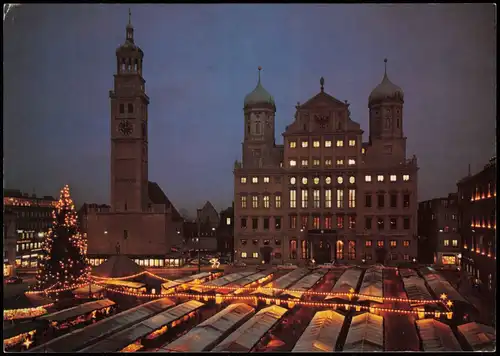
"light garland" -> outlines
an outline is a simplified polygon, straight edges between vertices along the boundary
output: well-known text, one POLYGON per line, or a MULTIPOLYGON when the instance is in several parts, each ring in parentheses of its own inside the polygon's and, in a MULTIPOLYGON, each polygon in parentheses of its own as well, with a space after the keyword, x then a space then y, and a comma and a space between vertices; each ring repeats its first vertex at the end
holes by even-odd
MULTIPOLYGON (((126 295, 138 297, 152 298, 171 297, 177 297, 208 301, 209 300, 214 300, 218 303, 221 303, 223 299, 250 300, 255 302, 259 300, 264 301, 269 305, 272 301, 276 304, 286 304, 290 307, 297 305, 316 307, 339 308, 343 307, 348 310, 352 307, 359 311, 364 310, 372 312, 387 312, 396 313, 404 315, 418 315, 435 316, 436 312, 430 311, 429 312, 423 311, 409 310, 390 308, 384 308, 343 303, 314 302, 291 299, 270 298, 266 297, 250 296, 222 295, 195 295, 187 293, 174 293, 165 295, 151 294, 138 294, 114 289, 99 285, 101 287, 109 291, 126 295)), ((439 315, 451 317, 449 315, 454 312, 437 312, 439 315)))
POLYGON ((12 320, 28 318, 33 318, 42 315, 46 314, 47 312, 46 308, 51 308, 54 304, 53 302, 48 304, 32 308, 26 308, 16 309, 4 310, 4 320, 12 320))

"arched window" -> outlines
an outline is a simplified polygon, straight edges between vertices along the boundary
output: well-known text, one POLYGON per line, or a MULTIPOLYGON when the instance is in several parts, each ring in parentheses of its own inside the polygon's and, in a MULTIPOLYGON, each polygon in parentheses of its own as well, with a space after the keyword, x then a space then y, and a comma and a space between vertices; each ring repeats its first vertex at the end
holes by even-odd
POLYGON ((339 241, 336 242, 336 258, 337 260, 341 260, 344 259, 344 242, 339 240, 339 241))

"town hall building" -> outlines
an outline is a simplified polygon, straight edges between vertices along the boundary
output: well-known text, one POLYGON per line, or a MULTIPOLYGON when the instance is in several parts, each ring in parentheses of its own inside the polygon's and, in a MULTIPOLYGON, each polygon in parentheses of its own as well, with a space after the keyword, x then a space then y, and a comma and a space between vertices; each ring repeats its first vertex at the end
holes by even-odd
POLYGON ((274 99, 262 86, 259 66, 259 78, 257 86, 244 100, 244 132, 242 161, 234 164, 234 237, 235 259, 249 264, 272 263, 288 263, 302 264, 313 260, 317 263, 336 261, 343 263, 390 263, 412 262, 417 256, 417 157, 407 158, 404 130, 404 95, 402 89, 391 82, 385 72, 382 81, 368 97, 369 121, 369 142, 363 142, 363 129, 351 118, 348 101, 339 101, 324 90, 324 78, 320 79, 320 92, 303 104, 297 103, 295 119, 283 133, 284 145, 275 144, 275 121, 276 107, 274 99))
POLYGON ((172 248, 182 242, 182 229, 183 219, 157 183, 149 181, 148 174, 148 112, 149 98, 146 93, 145 81, 142 75, 144 53, 134 42, 134 29, 131 24, 129 15, 129 22, 126 28, 126 40, 116 51, 116 73, 114 77, 114 89, 109 92, 111 107, 110 127, 111 155, 110 209, 89 209, 86 218, 88 242, 88 254, 91 264, 98 265, 112 255, 119 254, 126 255, 141 265, 151 267, 162 267, 168 265, 178 266, 182 264, 182 259, 172 255, 172 248))

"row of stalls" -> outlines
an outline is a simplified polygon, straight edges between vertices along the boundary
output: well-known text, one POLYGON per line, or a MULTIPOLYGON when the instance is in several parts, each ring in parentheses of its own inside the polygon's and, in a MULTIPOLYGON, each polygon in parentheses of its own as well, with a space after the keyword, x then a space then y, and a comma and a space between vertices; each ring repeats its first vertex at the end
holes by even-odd
POLYGON ((255 287, 260 284, 264 283, 269 280, 273 278, 275 270, 273 268, 268 270, 264 271, 253 274, 250 275, 237 280, 227 286, 232 287, 222 292, 221 294, 233 294, 231 293, 238 294, 244 292, 244 288, 255 287), (238 287, 240 289, 234 289, 238 287))
POLYGON ((48 342, 32 349, 31 352, 76 352, 88 346, 93 343, 101 340, 114 333, 118 332, 168 309, 176 304, 169 298, 162 298, 149 302, 145 303, 112 316, 81 329, 76 330, 48 342))
MULTIPOLYGON (((359 285, 363 271, 361 268, 354 267, 346 269, 338 279, 330 292, 331 294, 340 293, 349 293, 351 290, 358 291, 359 285)), ((330 295, 325 298, 325 300, 339 299, 343 300, 347 300, 347 296, 335 295, 330 295)))
POLYGON ((76 329, 82 327, 89 325, 112 315, 116 310, 116 304, 112 301, 108 299, 102 299, 81 304, 77 306, 42 316, 26 322, 20 323, 4 329, 4 348, 9 351, 19 351, 36 346, 42 343, 47 339, 57 337, 76 329))
POLYGON ((89 346, 79 351, 91 353, 97 352, 101 353, 124 352, 134 352, 146 347, 154 347, 157 343, 162 342, 162 338, 168 336, 172 336, 172 330, 176 328, 178 333, 181 327, 187 328, 196 321, 197 311, 202 308, 205 304, 195 300, 191 300, 184 303, 177 305, 151 317, 128 328, 117 333, 112 334, 89 346))
POLYGON ((290 291, 282 293, 281 296, 288 296, 297 299, 301 299, 304 293, 305 292, 312 288, 316 285, 321 282, 321 281, 325 276, 328 272, 328 270, 322 269, 317 269, 312 273, 303 277, 297 282, 290 287, 290 291))
POLYGON ((161 290, 162 294, 169 294, 177 292, 189 290, 193 284, 201 284, 205 282, 210 281, 219 277, 222 275, 222 272, 202 272, 202 273, 191 275, 178 279, 161 284, 161 290))
POLYGON ((290 272, 263 286, 262 290, 252 292, 252 294, 258 294, 263 296, 272 297, 278 295, 280 293, 270 289, 265 289, 268 288, 284 289, 289 287, 302 278, 307 275, 310 271, 306 268, 297 268, 290 272))
POLYGON ((359 292, 361 296, 358 298, 358 302, 369 301, 383 303, 383 299, 384 295, 383 290, 383 268, 377 265, 369 268, 365 271, 359 292))
POLYGON ((245 271, 241 272, 233 273, 224 276, 204 283, 193 287, 190 290, 201 293, 208 293, 216 291, 218 288, 226 286, 238 280, 246 277, 251 275, 255 273, 255 271, 245 271))

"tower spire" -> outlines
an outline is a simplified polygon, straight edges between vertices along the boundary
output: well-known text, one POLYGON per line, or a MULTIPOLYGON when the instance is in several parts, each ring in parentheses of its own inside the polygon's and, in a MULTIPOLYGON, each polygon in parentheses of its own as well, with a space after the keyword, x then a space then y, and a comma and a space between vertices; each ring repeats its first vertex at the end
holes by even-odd
POLYGON ((132 26, 131 23, 131 10, 129 7, 128 14, 129 14, 129 18, 128 25, 131 26, 132 26))
POLYGON ((134 42, 133 35, 133 27, 131 23, 131 11, 129 7, 128 16, 129 14, 128 23, 126 27, 126 40, 133 43, 134 42))
POLYGON ((387 61, 388 61, 386 57, 384 60, 384 76, 387 76, 387 61))
POLYGON ((324 90, 324 83, 325 81, 323 77, 321 77, 320 80, 321 92, 325 91, 324 90))
POLYGON ((260 65, 258 68, 258 85, 260 84, 261 80, 261 72, 262 68, 260 65))

